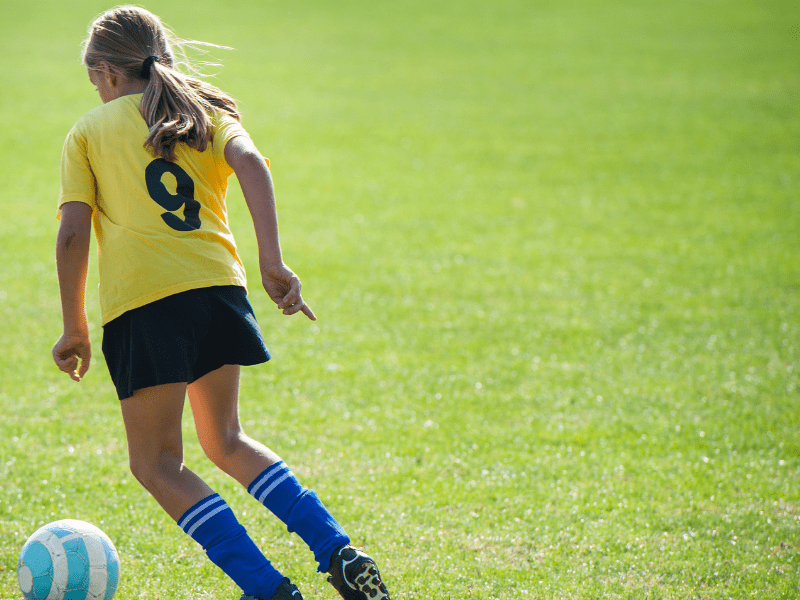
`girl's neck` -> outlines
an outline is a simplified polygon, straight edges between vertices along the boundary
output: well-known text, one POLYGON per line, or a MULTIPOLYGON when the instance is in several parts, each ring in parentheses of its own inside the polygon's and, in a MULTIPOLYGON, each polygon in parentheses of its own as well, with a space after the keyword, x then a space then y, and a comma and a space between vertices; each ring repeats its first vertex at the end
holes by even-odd
POLYGON ((115 95, 114 99, 129 95, 139 94, 145 91, 148 82, 143 80, 123 80, 118 86, 114 88, 115 95))

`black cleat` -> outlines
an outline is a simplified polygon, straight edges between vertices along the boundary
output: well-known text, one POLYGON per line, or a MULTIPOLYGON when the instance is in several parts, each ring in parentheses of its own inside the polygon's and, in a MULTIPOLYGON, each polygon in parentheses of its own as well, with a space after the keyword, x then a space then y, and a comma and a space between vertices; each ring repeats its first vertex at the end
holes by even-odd
POLYGON ((362 551, 350 546, 344 546, 332 554, 327 580, 345 600, 391 600, 388 591, 382 580, 376 562, 362 551))
POLYGON ((240 600, 304 600, 296 586, 286 579, 279 586, 275 593, 269 599, 265 599, 257 596, 247 595, 242 595, 240 600))

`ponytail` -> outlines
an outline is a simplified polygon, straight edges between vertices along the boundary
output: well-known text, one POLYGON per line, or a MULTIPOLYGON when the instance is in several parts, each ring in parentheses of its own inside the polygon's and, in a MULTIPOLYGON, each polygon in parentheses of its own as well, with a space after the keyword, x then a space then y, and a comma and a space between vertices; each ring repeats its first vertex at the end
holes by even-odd
POLYGON ((141 114, 150 128, 150 133, 144 145, 156 156, 171 161, 175 159, 175 147, 179 141, 201 152, 206 150, 207 144, 212 141, 211 119, 209 115, 217 109, 223 110, 240 121, 240 116, 235 101, 219 89, 195 77, 185 75, 169 67, 155 62, 150 68, 149 82, 143 94, 140 109, 141 114))
POLYGON ((174 162, 176 145, 182 143, 202 152, 212 140, 211 114, 217 111, 225 112, 237 120, 242 119, 235 100, 224 92, 193 74, 186 74, 177 68, 173 47, 178 48, 182 55, 181 65, 191 73, 198 73, 185 56, 184 46, 195 47, 199 45, 218 47, 211 44, 179 40, 156 16, 144 9, 134 6, 123 6, 110 10, 99 17, 89 26, 89 35, 84 45, 83 62, 89 69, 113 69, 130 79, 148 79, 139 109, 151 132, 143 145, 155 156, 174 162))

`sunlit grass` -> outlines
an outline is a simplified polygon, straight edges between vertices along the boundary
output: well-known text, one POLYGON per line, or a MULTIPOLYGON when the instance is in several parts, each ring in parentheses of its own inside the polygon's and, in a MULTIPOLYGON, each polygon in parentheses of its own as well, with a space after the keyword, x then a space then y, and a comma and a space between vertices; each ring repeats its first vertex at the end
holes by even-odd
MULTIPOLYGON (((248 432, 279 451, 306 485, 315 488, 355 539, 378 558, 395 599, 796 598, 800 587, 799 319, 800 55, 790 3, 668 4, 566 2, 554 5, 508 1, 481 4, 365 3, 289 6, 273 2, 223 7, 207 3, 167 2, 154 8, 182 35, 233 46, 218 81, 242 101, 246 126, 271 163, 277 187, 285 258, 300 274, 318 322, 282 319, 257 288, 255 244, 239 190, 230 193, 231 219, 252 281, 251 297, 275 361, 244 372, 241 415, 248 432)), ((68 127, 97 101, 76 58, 85 23, 107 5, 55 6, 51 18, 35 26, 21 5, 12 4, 0 30, 26 58, 9 62, 0 113, 7 124, 0 188, 7 214, 0 224, 0 308, 4 365, 0 370, 0 598, 16 597, 15 563, 24 538, 45 522, 69 516, 98 523, 115 540, 124 564, 120 598, 239 598, 235 588, 176 527, 128 474, 124 432, 101 357, 95 271, 88 287, 97 355, 91 376, 77 387, 49 364, 49 349, 60 329, 52 255, 60 146, 68 127)), ((303 547, 202 456, 186 414, 187 462, 225 496, 268 556, 312 598, 335 598, 303 547)))

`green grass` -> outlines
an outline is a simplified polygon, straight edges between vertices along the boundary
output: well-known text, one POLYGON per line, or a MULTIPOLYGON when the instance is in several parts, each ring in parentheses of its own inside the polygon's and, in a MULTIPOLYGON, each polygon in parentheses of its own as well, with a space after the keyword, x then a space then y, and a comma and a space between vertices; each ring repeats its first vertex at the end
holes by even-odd
MULTIPOLYGON (((800 594, 800 82, 800 10, 791 2, 582 2, 286 3, 220 3, 169 0, 152 7, 181 35, 233 46, 217 81, 242 101, 246 126, 272 165, 277 188, 285 259, 300 275, 319 322, 282 319, 256 287, 255 243, 238 188, 229 197, 235 232, 253 282, 251 296, 275 360, 244 373, 241 412, 248 431, 283 455, 307 486, 315 488, 356 541, 378 557, 395 599, 794 598, 800 594)), ((27 4, 11 0, 0 27, 3 61, 0 191, 6 214, 0 225, 0 311, 3 335, 0 344, 0 598, 17 598, 15 567, 20 545, 38 526, 56 518, 81 518, 98 524, 115 540, 124 564, 119 598, 239 598, 233 586, 170 521, 130 476, 117 404, 101 355, 94 259, 89 293, 97 357, 88 379, 76 386, 51 365, 48 351, 60 331, 53 253, 60 145, 71 124, 98 101, 77 59, 78 42, 92 16, 109 6, 91 2, 27 4)), ((187 462, 228 499, 254 538, 309 598, 335 598, 306 551, 202 456, 186 413, 187 462)))

